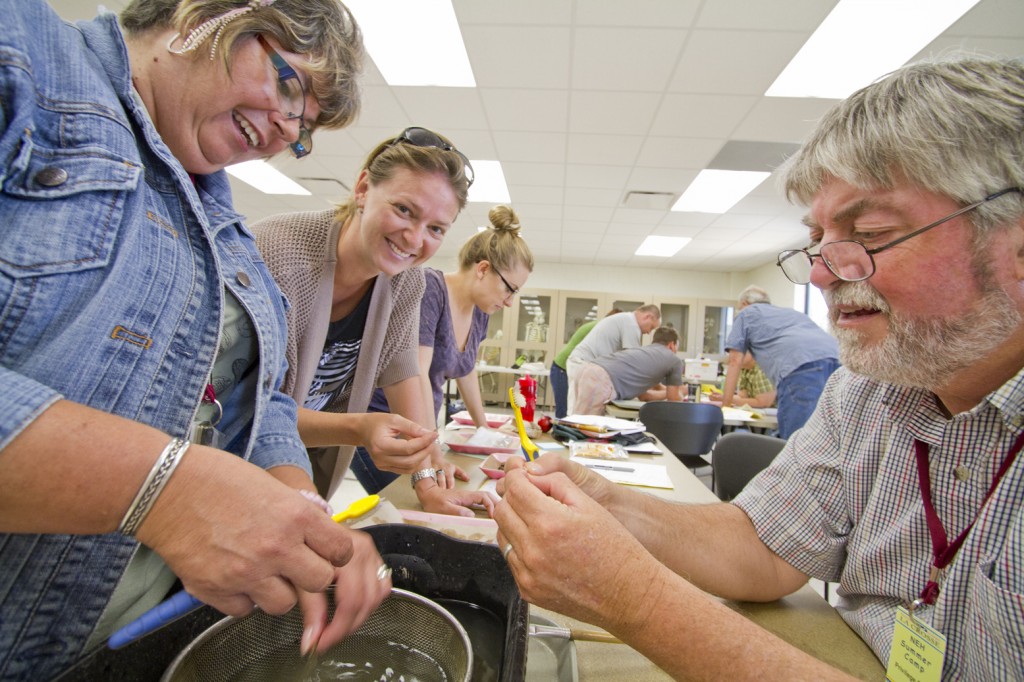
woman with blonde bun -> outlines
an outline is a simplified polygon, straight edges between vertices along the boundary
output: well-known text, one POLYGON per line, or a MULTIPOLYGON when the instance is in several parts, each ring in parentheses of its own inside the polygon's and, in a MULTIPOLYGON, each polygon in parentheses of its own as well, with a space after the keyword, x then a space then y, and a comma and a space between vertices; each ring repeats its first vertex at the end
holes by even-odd
MULTIPOLYGON (((462 247, 459 254, 459 269, 451 274, 425 267, 426 288, 420 307, 419 362, 424 404, 433 405, 432 417, 435 423, 442 404, 442 388, 448 379, 455 379, 470 414, 478 427, 487 426, 475 368, 479 345, 486 335, 490 314, 512 305, 516 293, 525 285, 534 265, 532 253, 520 233, 519 217, 508 205, 497 205, 489 213, 489 226, 472 236, 462 247)), ((351 468, 368 491, 380 490, 394 478, 376 469, 365 452, 360 449, 351 468)), ((390 411, 385 398, 379 390, 371 403, 371 410, 390 411)), ((447 479, 443 484, 450 486, 455 482, 447 479)))

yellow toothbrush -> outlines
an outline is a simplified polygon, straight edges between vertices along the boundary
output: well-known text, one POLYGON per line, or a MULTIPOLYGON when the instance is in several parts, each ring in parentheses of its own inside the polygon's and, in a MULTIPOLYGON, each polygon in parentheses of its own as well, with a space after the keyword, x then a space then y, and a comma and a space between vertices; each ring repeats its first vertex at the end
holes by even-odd
POLYGON ((525 427, 520 408, 521 407, 516 400, 525 400, 522 396, 516 393, 514 387, 509 389, 509 396, 511 405, 514 412, 515 420, 522 448, 528 461, 534 461, 539 450, 526 433, 525 427))
POLYGON ((350 520, 359 518, 370 512, 380 504, 382 498, 378 494, 373 494, 355 501, 342 511, 337 513, 332 516, 333 521, 340 523, 350 520))

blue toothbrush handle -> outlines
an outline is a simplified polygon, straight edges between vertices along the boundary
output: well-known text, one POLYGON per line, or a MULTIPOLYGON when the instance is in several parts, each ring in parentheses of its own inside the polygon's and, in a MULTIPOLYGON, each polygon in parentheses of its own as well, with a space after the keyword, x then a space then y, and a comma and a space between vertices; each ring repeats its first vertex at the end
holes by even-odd
POLYGON ((182 590, 144 613, 135 620, 116 631, 108 640, 108 647, 112 649, 118 649, 152 632, 158 628, 190 612, 204 604, 186 591, 182 590))

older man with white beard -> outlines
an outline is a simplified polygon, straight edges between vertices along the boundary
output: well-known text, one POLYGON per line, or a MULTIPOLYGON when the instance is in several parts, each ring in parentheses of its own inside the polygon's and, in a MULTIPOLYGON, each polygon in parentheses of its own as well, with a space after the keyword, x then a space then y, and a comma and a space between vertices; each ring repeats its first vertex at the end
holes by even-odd
POLYGON ((907 66, 856 93, 829 113, 786 168, 786 194, 809 208, 810 247, 780 253, 779 264, 792 282, 813 284, 824 291, 843 366, 833 374, 813 414, 772 463, 730 505, 677 506, 617 486, 555 456, 506 472, 503 502, 494 509, 501 543, 526 600, 605 627, 675 676, 690 679, 839 679, 844 677, 705 598, 695 587, 730 599, 768 601, 791 593, 811 577, 839 583, 837 610, 888 667, 889 679, 1024 680, 1024 457, 1024 269, 1024 61, 963 58, 907 66), (909 660, 928 670, 922 676, 904 674, 909 660), (693 639, 693 622, 715 637, 693 639), (593 560, 613 546, 616 562, 593 560))

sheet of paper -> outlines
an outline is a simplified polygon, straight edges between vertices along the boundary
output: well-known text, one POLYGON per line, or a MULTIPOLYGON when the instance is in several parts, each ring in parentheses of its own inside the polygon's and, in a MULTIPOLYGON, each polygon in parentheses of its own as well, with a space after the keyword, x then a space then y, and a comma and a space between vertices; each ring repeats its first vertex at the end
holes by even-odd
POLYGON ((639 454, 649 454, 660 455, 664 452, 654 443, 647 442, 623 446, 627 452, 639 454))
POLYGON ((568 422, 598 426, 613 430, 618 430, 635 429, 640 425, 636 421, 601 415, 582 415, 572 414, 563 419, 568 422))
POLYGON ((613 437, 618 434, 628 434, 644 432, 645 427, 641 422, 600 415, 568 415, 563 421, 569 426, 585 432, 591 437, 605 439, 613 437))
POLYGON ((573 460, 614 482, 627 485, 673 489, 674 487, 669 476, 665 465, 641 463, 632 461, 606 460, 583 458, 570 458, 573 460))
POLYGON ((753 415, 750 411, 731 407, 722 407, 723 416, 724 418, 738 421, 751 421, 754 419, 753 415))

